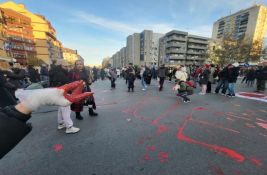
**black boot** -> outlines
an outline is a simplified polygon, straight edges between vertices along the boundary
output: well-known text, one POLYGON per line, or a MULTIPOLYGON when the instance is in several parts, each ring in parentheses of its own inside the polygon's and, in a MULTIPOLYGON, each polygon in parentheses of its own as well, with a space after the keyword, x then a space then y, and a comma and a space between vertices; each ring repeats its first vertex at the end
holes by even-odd
POLYGON ((89 108, 89 115, 93 117, 96 116, 98 116, 98 113, 95 113, 93 110, 93 108, 89 108))
POLYGON ((83 118, 80 114, 80 112, 76 112, 76 119, 81 120, 83 120, 83 118))

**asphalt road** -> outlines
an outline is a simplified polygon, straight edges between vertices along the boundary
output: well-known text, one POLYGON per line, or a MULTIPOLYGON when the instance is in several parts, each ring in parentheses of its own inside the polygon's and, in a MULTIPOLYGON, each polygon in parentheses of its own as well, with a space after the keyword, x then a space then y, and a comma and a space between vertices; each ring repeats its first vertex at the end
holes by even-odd
MULTIPOLYGON (((212 94, 201 96, 197 92, 191 97, 192 103, 184 104, 178 96, 177 98, 172 90, 173 84, 166 81, 164 90, 159 93, 156 80, 152 82, 147 91, 141 91, 140 81, 136 81, 135 92, 128 93, 124 80, 118 80, 116 90, 110 90, 110 81, 98 81, 92 86, 98 106, 97 111, 100 116, 93 118, 88 116, 87 108, 83 111, 84 121, 78 121, 72 112, 73 124, 81 129, 80 133, 68 135, 62 130, 57 131, 57 116, 56 107, 45 107, 33 114, 30 121, 33 125, 33 131, 0 161, 0 175, 6 175, 110 175, 243 175, 267 175, 267 103, 241 98, 229 98, 224 96, 212 94)), ((243 91, 250 91, 254 90, 243 86, 237 87, 243 91)))

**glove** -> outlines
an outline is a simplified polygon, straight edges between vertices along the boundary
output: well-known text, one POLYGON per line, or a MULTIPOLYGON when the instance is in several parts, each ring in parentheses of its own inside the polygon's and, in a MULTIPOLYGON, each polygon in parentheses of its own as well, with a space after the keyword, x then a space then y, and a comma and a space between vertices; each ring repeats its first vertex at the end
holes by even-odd
POLYGON ((92 92, 88 92, 82 93, 83 88, 84 86, 83 81, 77 81, 72 83, 68 84, 55 88, 49 88, 33 90, 24 90, 20 89, 15 92, 15 95, 25 107, 32 111, 36 111, 40 106, 45 105, 53 105, 64 106, 68 106, 72 103, 74 103, 92 95, 94 94, 92 92), (72 91, 70 95, 69 92, 72 91))

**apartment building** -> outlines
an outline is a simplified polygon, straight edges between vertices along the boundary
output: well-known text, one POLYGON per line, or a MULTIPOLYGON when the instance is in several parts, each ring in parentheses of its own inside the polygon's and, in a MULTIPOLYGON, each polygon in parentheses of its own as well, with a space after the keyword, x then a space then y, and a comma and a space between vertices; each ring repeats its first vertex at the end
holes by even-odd
POLYGON ((128 65, 129 63, 133 63, 133 65, 140 65, 140 35, 139 33, 135 33, 131 35, 130 34, 127 38, 126 47, 126 59, 125 64, 128 65))
POLYGON ((188 34, 188 32, 174 30, 165 34, 165 36, 159 39, 159 64, 167 64, 171 65, 176 64, 203 64, 203 62, 207 59, 207 55, 208 43, 209 39, 205 37, 197 36, 188 34))
POLYGON ((2 8, 0 8, 1 17, 1 45, 2 45, 0 53, 2 57, 7 57, 11 58, 10 60, 13 61, 12 58, 14 58, 15 58, 18 63, 23 64, 30 63, 28 64, 33 64, 36 59, 36 51, 33 34, 31 23, 31 19, 17 12, 10 9, 2 8))
POLYGON ((126 47, 124 47, 120 49, 120 55, 121 67, 123 67, 127 65, 126 60, 126 47))
POLYGON ((158 52, 159 46, 159 38, 165 35, 163 34, 155 33, 154 34, 152 30, 144 30, 144 31, 140 33, 140 64, 143 65, 149 65, 153 64, 157 65, 158 63, 158 56, 159 50, 158 52))
POLYGON ((63 58, 61 47, 62 46, 61 42, 57 40, 56 35, 56 31, 51 24, 44 16, 37 14, 35 14, 26 9, 24 5, 22 4, 17 4, 13 2, 10 1, 5 3, 0 4, 0 7, 10 9, 19 13, 31 19, 31 25, 33 33, 35 43, 37 58, 48 64, 50 64, 52 60, 55 60, 63 58))
POLYGON ((77 50, 70 49, 65 47, 62 47, 63 57, 63 59, 67 60, 70 64, 75 64, 73 63, 81 57, 79 56, 77 50))
POLYGON ((261 5, 255 5, 251 7, 237 12, 228 16, 218 19, 213 25, 212 39, 215 40, 219 40, 226 37, 229 37, 237 40, 243 38, 250 41, 251 42, 259 41, 263 41, 266 35, 267 25, 267 9, 265 6, 261 5))

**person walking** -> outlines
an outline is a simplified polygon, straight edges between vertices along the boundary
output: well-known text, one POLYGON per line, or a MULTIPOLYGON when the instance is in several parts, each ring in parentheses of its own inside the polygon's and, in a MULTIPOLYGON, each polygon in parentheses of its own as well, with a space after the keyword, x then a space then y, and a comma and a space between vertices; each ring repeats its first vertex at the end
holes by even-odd
POLYGON ((229 66, 228 68, 229 72, 228 81, 229 85, 228 83, 228 92, 227 96, 230 97, 234 97, 235 95, 235 86, 237 79, 239 75, 239 63, 234 63, 234 64, 229 66))
POLYGON ((109 71, 109 75, 111 83, 111 90, 115 89, 116 87, 115 80, 116 82, 117 76, 117 75, 114 69, 110 68, 109 71))
POLYGON ((145 72, 145 68, 142 64, 141 66, 140 73, 141 80, 142 90, 145 91, 147 87, 145 80, 145 75, 146 77, 145 72))
POLYGON ((228 67, 232 65, 230 64, 227 66, 218 73, 219 80, 215 90, 215 92, 217 95, 222 87, 221 95, 222 94, 223 95, 226 95, 226 92, 228 88, 228 82, 229 72, 228 67))
POLYGON ((133 93, 134 91, 134 82, 136 77, 135 76, 135 71, 133 67, 129 66, 127 70, 128 74, 128 91, 129 93, 131 89, 132 91, 133 93))
POLYGON ((159 91, 162 91, 164 82, 166 75, 166 69, 164 64, 160 66, 158 70, 159 84, 159 91))
MULTIPOLYGON (((90 73, 89 71, 85 69, 83 60, 78 60, 76 61, 75 62, 74 68, 75 69, 71 70, 70 75, 71 81, 75 81, 82 80, 85 82, 84 90, 82 91, 87 92, 91 92, 91 90, 90 85, 91 85, 93 80, 90 77, 90 73)), ((83 106, 86 105, 88 106, 89 116, 93 117, 98 115, 99 114, 94 112, 94 111, 96 108, 95 100, 94 99, 93 95, 86 100, 82 100, 72 104, 70 109, 76 113, 76 119, 81 120, 83 120, 83 118, 80 113, 83 111, 83 106)))

